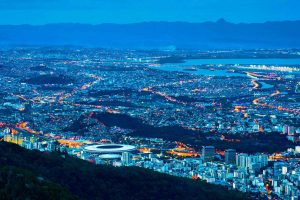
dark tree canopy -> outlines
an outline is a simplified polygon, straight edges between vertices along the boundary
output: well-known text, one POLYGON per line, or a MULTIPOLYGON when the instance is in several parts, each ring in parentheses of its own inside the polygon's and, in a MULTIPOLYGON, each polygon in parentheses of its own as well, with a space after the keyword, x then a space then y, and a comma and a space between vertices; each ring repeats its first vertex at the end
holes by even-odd
POLYGON ((207 200, 214 199, 246 199, 245 195, 236 191, 229 191, 223 187, 209 184, 199 181, 176 177, 140 168, 130 167, 124 167, 116 168, 108 166, 98 166, 82 160, 65 155, 63 156, 57 153, 44 153, 36 151, 30 151, 9 143, 0 142, 0 199, 40 199, 92 199, 115 200, 149 200, 153 199, 168 200, 185 199, 192 200, 203 199, 207 200))

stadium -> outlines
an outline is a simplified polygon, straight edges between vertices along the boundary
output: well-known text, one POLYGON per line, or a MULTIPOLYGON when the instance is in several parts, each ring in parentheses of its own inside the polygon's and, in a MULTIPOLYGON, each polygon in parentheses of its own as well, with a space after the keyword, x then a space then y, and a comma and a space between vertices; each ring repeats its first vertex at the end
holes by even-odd
POLYGON ((84 151, 89 153, 98 154, 121 154, 124 152, 132 152, 136 150, 136 147, 131 145, 119 144, 102 144, 98 145, 89 145, 85 147, 84 146, 84 151))

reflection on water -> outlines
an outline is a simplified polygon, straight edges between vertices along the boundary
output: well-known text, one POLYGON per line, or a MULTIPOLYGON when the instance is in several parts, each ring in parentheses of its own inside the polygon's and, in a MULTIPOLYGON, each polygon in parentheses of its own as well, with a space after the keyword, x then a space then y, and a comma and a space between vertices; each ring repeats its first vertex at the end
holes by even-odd
MULTIPOLYGON (((191 66, 196 66, 208 64, 215 65, 224 64, 222 65, 230 64, 251 65, 255 64, 270 65, 300 65, 300 61, 299 57, 294 59, 191 59, 187 60, 183 63, 171 63, 163 64, 158 67, 154 68, 166 71, 173 71, 184 72, 193 74, 197 75, 210 76, 234 76, 245 77, 246 75, 247 74, 229 72, 225 70, 218 70, 200 69, 192 68, 191 70, 191 66)), ((265 89, 272 86, 268 84, 266 84, 265 86, 264 84, 265 89)))
POLYGON ((268 84, 264 82, 260 82, 262 81, 258 82, 261 84, 261 89, 269 89, 275 87, 272 85, 268 84))
POLYGON ((185 61, 185 63, 181 63, 177 64, 174 65, 181 66, 197 65, 210 64, 216 65, 221 64, 231 64, 250 65, 260 65, 258 64, 267 65, 300 65, 300 59, 298 58, 293 58, 289 59, 190 59, 185 61))
MULTIPOLYGON (((196 66, 208 64, 216 65, 221 64, 242 64, 246 65, 255 64, 278 65, 299 65, 300 63, 300 59, 190 59, 192 60, 187 60, 183 63, 171 63, 163 64, 157 67, 151 67, 153 68, 166 71, 170 71, 183 72, 197 75, 208 76, 212 76, 239 77, 247 77, 247 75, 243 73, 230 72, 226 70, 212 70, 200 68, 195 68, 191 66, 196 66)), ((261 85, 261 89, 269 89, 274 87, 273 85, 265 83, 266 82, 258 81, 261 85)))
POLYGON ((176 66, 173 64, 164 64, 158 67, 154 67, 152 68, 166 71, 169 71, 184 72, 197 75, 208 76, 224 76, 231 77, 229 76, 242 77, 246 77, 246 74, 229 72, 225 70, 217 70, 201 69, 203 68, 197 69, 192 69, 181 66, 176 66))

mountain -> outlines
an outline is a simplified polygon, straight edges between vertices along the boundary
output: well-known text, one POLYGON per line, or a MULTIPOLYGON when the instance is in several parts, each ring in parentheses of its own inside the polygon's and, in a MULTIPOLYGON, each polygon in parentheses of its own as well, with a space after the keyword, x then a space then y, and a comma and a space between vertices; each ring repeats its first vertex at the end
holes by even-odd
POLYGON ((229 49, 274 48, 300 48, 300 21, 289 21, 256 23, 241 23, 237 24, 228 22, 224 20, 220 20, 216 22, 193 23, 181 22, 149 22, 129 24, 102 24, 98 25, 78 24, 57 24, 39 25, 35 26, 31 25, 0 25, 0 45, 10 46, 11 45, 69 45, 93 47, 118 48, 163 48, 172 49, 176 48, 199 49, 229 49))
POLYGON ((158 199, 163 200, 195 200, 204 199, 208 200, 229 199, 233 200, 238 199, 247 199, 245 195, 236 191, 229 191, 223 187, 209 184, 201 181, 181 178, 155 172, 141 168, 131 167, 122 167, 116 168, 109 166, 103 166, 95 165, 85 161, 65 155, 57 153, 50 153, 27 150, 16 145, 3 142, 0 142, 0 199, 73 199, 136 200, 154 200, 158 199))

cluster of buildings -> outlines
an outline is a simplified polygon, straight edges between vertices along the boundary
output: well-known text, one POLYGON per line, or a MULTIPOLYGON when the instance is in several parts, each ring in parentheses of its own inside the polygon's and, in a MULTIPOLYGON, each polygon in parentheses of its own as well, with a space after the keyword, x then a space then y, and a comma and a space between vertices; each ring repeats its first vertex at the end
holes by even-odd
MULTIPOLYGON (((297 97, 299 73, 267 70, 255 73, 259 69, 245 68, 241 69, 240 66, 195 66, 198 71, 209 68, 218 71, 234 71, 238 73, 227 73, 219 76, 194 74, 189 71, 180 72, 169 70, 160 70, 163 66, 152 68, 158 57, 155 52, 139 52, 92 50, 67 50, 69 54, 61 54, 62 49, 47 51, 35 49, 29 49, 21 51, 5 51, 1 53, 0 65, 6 66, 0 73, 1 82, 10 84, 3 85, 0 102, 0 122, 16 123, 22 121, 32 121, 39 130, 45 132, 53 131, 58 132, 62 128, 71 126, 73 121, 80 118, 82 113, 97 111, 102 112, 109 110, 136 117, 151 125, 158 126, 179 126, 183 124, 188 128, 208 132, 214 131, 222 133, 235 134, 265 132, 263 133, 282 132, 284 125, 292 126, 298 122, 299 104, 297 97), (52 84, 50 79, 42 82, 37 81, 46 77, 53 78, 61 77, 71 81, 52 84), (4 115, 11 112, 9 116, 4 115), (251 82, 255 80, 255 85, 251 82), (276 94, 277 89, 280 93, 276 94)), ((98 125, 86 131, 94 138, 100 131, 102 138, 108 134, 104 128, 98 125)), ((299 140, 300 128, 295 126, 295 136, 289 138, 295 141, 299 140)), ((163 56, 167 52, 158 52, 163 56)))
POLYGON ((148 139, 146 143, 138 139, 129 137, 125 141, 129 144, 98 143, 82 144, 78 146, 69 146, 54 139, 42 136, 25 133, 14 134, 9 128, 1 130, 0 134, 4 141, 14 143, 29 149, 36 149, 42 151, 61 151, 96 164, 101 164, 112 165, 117 167, 124 166, 134 166, 141 167, 176 176, 203 180, 209 183, 221 185, 231 189, 235 189, 262 198, 277 198, 298 200, 300 193, 300 164, 299 160, 300 154, 300 146, 278 154, 268 154, 258 153, 254 154, 238 153, 233 149, 228 149, 221 153, 217 151, 214 146, 203 146, 202 151, 198 154, 190 154, 193 156, 175 157, 169 153, 169 142, 159 139, 148 139), (132 144, 132 141, 139 141, 140 144, 132 144))
POLYGON ((37 136, 30 134, 26 133, 22 133, 14 134, 10 133, 9 129, 5 129, 4 131, 0 133, 0 137, 1 135, 3 137, 3 141, 16 144, 23 147, 27 149, 33 150, 34 149, 41 151, 47 151, 51 152, 56 151, 60 151, 60 147, 58 142, 54 139, 44 139, 44 137, 37 136))
MULTIPOLYGON (((264 197, 278 197, 284 199, 296 199, 299 195, 299 155, 300 151, 299 147, 275 154, 245 154, 232 149, 221 151, 212 146, 204 146, 201 151, 195 151, 186 146, 157 138, 146 138, 141 135, 135 139, 129 136, 134 130, 128 123, 145 124, 158 129, 162 127, 181 127, 194 133, 203 133, 205 141, 237 142, 237 139, 226 139, 228 135, 242 140, 246 137, 254 138, 263 135, 282 134, 296 147, 300 140, 299 66, 231 65, 194 64, 190 66, 165 64, 159 65, 157 60, 174 55, 185 56, 193 54, 216 57, 216 52, 197 53, 193 52, 146 51, 91 49, 67 49, 27 48, 25 49, 8 49, 0 52, 0 80, 1 84, 0 101, 0 136, 4 141, 14 143, 29 149, 37 149, 41 151, 61 151, 96 164, 107 164, 115 166, 138 166, 177 176, 204 180, 210 183, 223 185, 229 188, 260 195, 264 197), (124 125, 122 120, 117 121, 114 114, 125 116, 131 121, 124 125), (108 118, 103 120, 96 118, 98 114, 108 118)), ((255 146, 274 147, 269 141, 259 140, 255 146)), ((260 52, 269 55, 277 55, 279 51, 260 52)), ((256 51, 243 53, 257 55, 256 51)), ((232 54, 240 53, 233 51, 232 54)))

